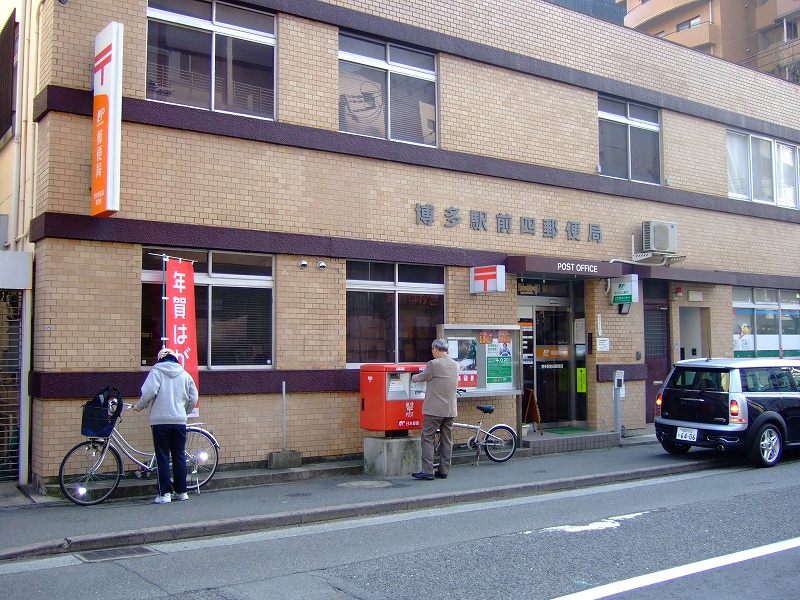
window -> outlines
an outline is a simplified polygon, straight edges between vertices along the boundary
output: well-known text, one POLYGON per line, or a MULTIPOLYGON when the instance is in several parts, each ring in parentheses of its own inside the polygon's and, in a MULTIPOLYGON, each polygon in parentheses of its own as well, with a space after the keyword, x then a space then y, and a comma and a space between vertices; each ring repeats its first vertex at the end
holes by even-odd
POLYGON ((766 356, 800 356, 800 290, 733 287, 733 330, 734 356, 739 357, 766 356))
POLYGON ((747 133, 728 130, 727 135, 729 198, 764 202, 790 208, 798 208, 798 182, 800 178, 798 167, 800 152, 798 146, 747 133))
POLYGON ((17 53, 18 45, 18 29, 16 21, 16 11, 12 11, 11 15, 0 31, 0 148, 12 138, 13 128, 16 109, 16 86, 18 57, 17 53))
POLYGON ((341 34, 339 38, 339 131, 413 143, 435 146, 437 142, 436 77, 436 63, 434 55, 388 43, 341 34))
POLYGON ((195 299, 199 366, 208 368, 221 367, 267 367, 273 365, 273 256, 264 255, 151 248, 144 248, 143 253, 142 290, 141 365, 152 365, 161 343, 162 321, 162 281, 163 255, 194 261, 195 283, 195 299))
POLYGON ((700 26, 701 22, 700 16, 695 17, 677 24, 676 29, 677 32, 683 31, 689 29, 700 26))
POLYGON ((660 185, 660 166, 659 113, 657 109, 612 98, 600 97, 598 102, 599 124, 599 158, 600 174, 607 176, 660 185))
POLYGON ((347 261, 347 363, 351 365, 375 362, 426 362, 431 359, 430 344, 436 337, 436 326, 444 322, 444 268, 435 266, 356 261, 347 261))
POLYGON ((155 100, 201 108, 269 118, 274 117, 274 16, 260 11, 252 10, 213 0, 149 0, 148 17, 147 78, 147 99, 155 100))

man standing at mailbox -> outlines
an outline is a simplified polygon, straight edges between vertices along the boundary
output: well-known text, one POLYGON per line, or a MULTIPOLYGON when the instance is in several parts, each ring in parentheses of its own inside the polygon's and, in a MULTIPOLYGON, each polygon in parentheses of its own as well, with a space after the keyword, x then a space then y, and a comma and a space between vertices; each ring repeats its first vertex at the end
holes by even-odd
POLYGON ((412 376, 412 382, 426 382, 426 391, 422 409, 424 417, 421 433, 421 447, 422 471, 411 474, 413 478, 421 480, 433 480, 437 477, 446 479, 450 468, 452 453, 452 438, 453 422, 457 414, 457 387, 459 379, 459 363, 448 356, 448 342, 440 337, 432 342, 433 359, 428 362, 424 370, 412 376), (438 469, 434 474, 434 442, 437 429, 440 430, 440 463, 438 469))

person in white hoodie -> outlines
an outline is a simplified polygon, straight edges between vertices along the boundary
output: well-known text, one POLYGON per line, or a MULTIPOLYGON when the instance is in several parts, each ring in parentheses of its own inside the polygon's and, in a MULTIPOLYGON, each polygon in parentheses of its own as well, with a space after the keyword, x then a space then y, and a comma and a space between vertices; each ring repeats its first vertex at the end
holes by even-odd
POLYGON ((141 398, 131 409, 138 412, 152 404, 149 415, 149 421, 152 430, 158 471, 158 495, 153 502, 157 504, 170 503, 174 494, 175 500, 188 500, 186 479, 187 475, 185 453, 187 418, 198 402, 198 391, 192 378, 179 363, 177 355, 172 349, 164 348, 157 354, 157 362, 148 375, 141 389, 141 398), (173 471, 170 475, 170 455, 172 459, 173 471))

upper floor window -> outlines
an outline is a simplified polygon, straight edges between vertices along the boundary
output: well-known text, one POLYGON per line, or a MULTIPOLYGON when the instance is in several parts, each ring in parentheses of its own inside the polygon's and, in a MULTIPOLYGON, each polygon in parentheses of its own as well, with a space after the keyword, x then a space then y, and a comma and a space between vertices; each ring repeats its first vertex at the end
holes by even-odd
POLYGON ((601 175, 660 185, 660 127, 658 110, 647 106, 601 96, 598 100, 599 130, 599 165, 601 175))
POLYGON ((742 132, 727 131, 727 149, 729 197, 739 199, 771 203, 790 208, 798 208, 798 192, 800 148, 796 145, 742 132))
POLYGON ((340 34, 339 39, 339 131, 432 146, 437 145, 436 62, 434 55, 389 43, 340 34))
POLYGON ((148 0, 147 99, 209 109, 270 118, 274 117, 274 90, 275 24, 273 15, 257 10, 213 0, 148 0))
POLYGON ((692 28, 697 27, 701 25, 701 19, 699 15, 693 18, 682 22, 677 24, 676 29, 677 32, 683 31, 692 28))
POLYGON ((193 261, 195 280, 195 305, 198 363, 201 368, 230 367, 268 367, 273 365, 273 257, 269 255, 174 249, 143 248, 142 260, 141 365, 152 365, 161 345, 163 305, 162 299, 163 255, 193 261))
POLYGON ((347 332, 346 339, 347 353, 346 360, 349 365, 376 362, 427 362, 430 358, 430 344, 436 337, 436 327, 444 322, 444 267, 438 266, 387 263, 366 261, 347 261, 347 332))
POLYGON ((0 149, 12 138, 16 107, 16 88, 18 53, 18 27, 16 21, 16 11, 12 11, 11 15, 0 31, 0 149))

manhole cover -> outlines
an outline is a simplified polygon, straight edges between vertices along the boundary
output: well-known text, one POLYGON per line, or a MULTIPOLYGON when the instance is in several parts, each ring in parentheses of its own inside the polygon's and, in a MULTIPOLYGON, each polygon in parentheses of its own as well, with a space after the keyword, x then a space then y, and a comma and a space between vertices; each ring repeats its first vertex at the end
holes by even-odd
POLYGON ((339 487, 368 488, 383 488, 392 486, 391 482, 385 481, 352 481, 338 484, 339 487))
POLYGON ((96 562, 114 560, 124 558, 128 558, 147 555, 157 552, 153 550, 142 546, 134 546, 130 547, 116 548, 82 552, 77 555, 86 562, 96 562))

